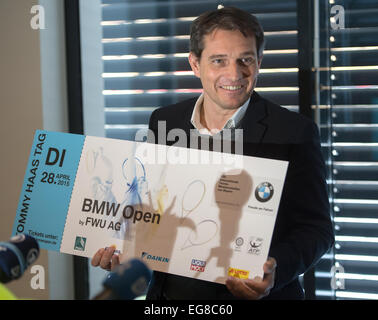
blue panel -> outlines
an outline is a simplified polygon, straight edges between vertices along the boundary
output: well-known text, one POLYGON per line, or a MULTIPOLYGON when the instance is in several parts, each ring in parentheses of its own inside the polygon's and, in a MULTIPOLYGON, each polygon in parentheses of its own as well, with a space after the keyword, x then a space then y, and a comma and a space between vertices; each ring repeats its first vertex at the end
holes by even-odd
POLYGON ((85 137, 80 135, 43 131, 36 130, 34 139, 30 154, 21 192, 12 234, 14 235, 21 233, 29 234, 37 239, 41 248, 59 251, 72 191, 85 137), (54 210, 47 210, 47 208, 54 208, 54 210))

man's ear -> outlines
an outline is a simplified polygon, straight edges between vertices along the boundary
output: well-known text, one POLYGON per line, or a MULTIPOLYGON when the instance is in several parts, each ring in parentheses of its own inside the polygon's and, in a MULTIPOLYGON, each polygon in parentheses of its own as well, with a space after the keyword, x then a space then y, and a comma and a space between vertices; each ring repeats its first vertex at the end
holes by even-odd
POLYGON ((256 76, 258 76, 260 72, 260 68, 262 63, 263 57, 263 55, 262 55, 258 58, 257 65, 258 63, 258 67, 257 71, 256 76))
POLYGON ((261 54, 261 55, 258 59, 258 65, 259 69, 260 69, 263 58, 263 54, 261 54))
POLYGON ((193 72, 196 77, 200 78, 200 67, 199 58, 192 52, 190 52, 188 57, 189 63, 193 72))

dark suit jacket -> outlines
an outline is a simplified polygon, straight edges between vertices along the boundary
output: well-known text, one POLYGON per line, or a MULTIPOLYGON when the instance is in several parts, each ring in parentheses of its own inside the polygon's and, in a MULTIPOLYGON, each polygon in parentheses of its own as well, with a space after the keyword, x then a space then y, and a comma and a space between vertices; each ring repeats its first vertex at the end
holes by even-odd
MULTIPOLYGON (((334 240, 334 234, 329 212, 329 205, 325 175, 325 165, 321 153, 318 128, 313 121, 301 115, 281 107, 261 97, 255 91, 241 124, 243 131, 243 151, 244 155, 290 161, 272 239, 269 256, 274 257, 277 262, 275 285, 267 299, 303 299, 303 292, 297 277, 316 264, 323 254, 327 252, 334 240)), ((155 110, 151 115, 149 127, 157 137, 157 131, 158 121, 166 120, 166 131, 176 128, 182 128, 189 136, 189 132, 193 127, 190 121, 196 99, 190 99, 177 104, 155 110)), ((154 271, 154 278, 147 295, 147 299, 159 299, 164 289, 164 284, 167 274, 154 271)), ((215 286, 217 294, 208 299, 232 299, 233 297, 224 285, 206 282, 206 285, 215 286)), ((203 286, 203 281, 192 279, 192 288, 203 286)), ((175 140, 166 144, 174 144, 175 140)))

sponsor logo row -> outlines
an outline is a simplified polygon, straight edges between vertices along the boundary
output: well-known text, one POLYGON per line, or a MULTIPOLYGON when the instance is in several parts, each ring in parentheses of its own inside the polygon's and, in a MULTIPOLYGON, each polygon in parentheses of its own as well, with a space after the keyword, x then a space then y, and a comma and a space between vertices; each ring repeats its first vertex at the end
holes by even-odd
MULTIPOLYGON (((250 272, 246 270, 238 269, 230 267, 227 274, 229 276, 231 276, 242 279, 248 279, 249 275, 250 272)), ((206 265, 206 261, 204 261, 196 259, 192 259, 191 263, 190 270, 198 272, 204 272, 205 270, 206 265)))
POLYGON ((245 241, 245 239, 241 237, 236 238, 235 243, 234 250, 240 252, 246 252, 253 255, 260 255, 262 252, 262 248, 264 240, 260 237, 252 236, 250 237, 249 237, 248 241, 245 241))
MULTIPOLYGON (((250 271, 229 267, 227 275, 242 279, 248 279, 250 271)), ((201 260, 197 259, 192 259, 191 261, 190 270, 196 272, 204 272, 206 267, 206 261, 201 260)), ((145 252, 142 253, 142 258, 163 262, 169 262, 169 258, 163 257, 154 256, 149 254, 145 252)))

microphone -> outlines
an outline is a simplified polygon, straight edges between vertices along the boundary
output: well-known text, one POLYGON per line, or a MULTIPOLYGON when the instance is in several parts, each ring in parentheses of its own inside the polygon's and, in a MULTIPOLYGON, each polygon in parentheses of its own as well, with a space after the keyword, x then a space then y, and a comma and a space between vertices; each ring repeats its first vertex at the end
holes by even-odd
POLYGON ((30 236, 24 234, 20 234, 11 238, 9 242, 0 242, 0 283, 6 283, 12 280, 20 278, 28 267, 30 265, 38 258, 39 254, 39 247, 38 243, 36 239, 30 236))
POLYGON ((139 259, 132 259, 119 265, 111 272, 108 275, 103 282, 104 290, 93 299, 95 300, 131 300, 145 293, 151 279, 152 274, 149 268, 139 259))

